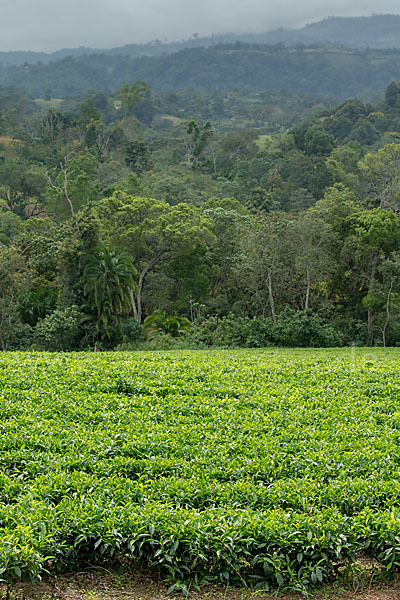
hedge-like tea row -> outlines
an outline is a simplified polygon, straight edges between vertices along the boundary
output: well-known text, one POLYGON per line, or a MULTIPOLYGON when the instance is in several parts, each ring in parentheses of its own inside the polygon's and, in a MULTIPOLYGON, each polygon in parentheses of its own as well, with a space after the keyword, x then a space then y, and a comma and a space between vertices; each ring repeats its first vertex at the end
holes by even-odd
POLYGON ((267 589, 276 585, 299 590, 330 577, 340 565, 360 550, 378 558, 389 569, 400 564, 400 356, 398 350, 251 351, 229 351, 103 354, 0 354, 0 577, 39 576, 45 570, 77 565, 86 561, 111 560, 117 555, 138 558, 169 573, 172 581, 218 581, 267 589))

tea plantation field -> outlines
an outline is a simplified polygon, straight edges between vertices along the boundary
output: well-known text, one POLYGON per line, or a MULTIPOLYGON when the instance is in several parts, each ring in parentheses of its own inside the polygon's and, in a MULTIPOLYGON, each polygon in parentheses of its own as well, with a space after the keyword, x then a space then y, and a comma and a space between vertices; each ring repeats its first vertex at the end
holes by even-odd
POLYGON ((276 586, 300 590, 330 578, 345 561, 360 553, 378 558, 388 571, 400 566, 400 350, 301 350, 257 350, 87 354, 1 353, 0 361, 0 578, 38 577, 45 570, 78 569, 82 564, 134 559, 163 570, 173 583, 217 581, 266 589, 276 586))

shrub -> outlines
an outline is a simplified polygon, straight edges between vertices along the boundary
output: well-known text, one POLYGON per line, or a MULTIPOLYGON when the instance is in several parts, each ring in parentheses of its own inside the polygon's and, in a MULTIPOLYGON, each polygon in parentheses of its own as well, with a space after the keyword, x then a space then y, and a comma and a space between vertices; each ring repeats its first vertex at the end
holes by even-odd
POLYGON ((63 310, 57 310, 39 321, 35 327, 33 333, 33 342, 35 347, 40 350, 61 351, 67 351, 75 348, 80 330, 80 323, 82 319, 82 315, 76 306, 72 306, 63 310))
POLYGON ((29 324, 25 324, 22 322, 16 305, 11 304, 7 298, 5 299, 0 299, 0 350, 23 350, 30 346, 31 339, 31 328, 29 324))
POLYGON ((211 316, 205 319, 195 321, 187 339, 201 347, 208 346, 231 347, 261 347, 270 346, 273 342, 273 328, 271 319, 259 317, 250 318, 230 314, 221 318, 215 316, 211 316))
POLYGON ((327 324, 317 315, 310 310, 302 311, 295 311, 287 307, 279 316, 276 324, 274 327, 274 338, 276 345, 287 347, 329 347, 341 345, 341 338, 338 332, 332 327, 327 324))
POLYGON ((327 347, 341 345, 342 341, 340 334, 311 311, 295 311, 287 307, 279 316, 275 325, 270 318, 260 317, 249 318, 230 314, 222 318, 212 316, 195 322, 187 339, 201 347, 207 346, 230 347, 267 347, 273 345, 291 347, 327 347))
POLYGON ((142 337, 142 325, 135 319, 131 317, 121 319, 119 330, 120 328, 120 334, 123 342, 127 343, 131 343, 136 344, 142 337))

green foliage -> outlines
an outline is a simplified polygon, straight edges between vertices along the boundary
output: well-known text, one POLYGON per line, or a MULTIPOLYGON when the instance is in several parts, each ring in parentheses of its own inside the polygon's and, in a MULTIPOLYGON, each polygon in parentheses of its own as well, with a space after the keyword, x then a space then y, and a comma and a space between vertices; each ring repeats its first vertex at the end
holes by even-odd
POLYGON ((398 98, 400 95, 400 88, 399 84, 393 81, 392 81, 387 88, 385 94, 385 102, 391 107, 395 107, 397 104, 398 98))
POLYGON ((29 339, 30 329, 29 325, 22 322, 19 310, 18 299, 19 294, 27 288, 27 277, 25 261, 19 252, 13 247, 7 247, 0 244, 0 346, 3 351, 10 349, 22 349, 29 345, 29 339))
POLYGON ((215 316, 211 316, 204 319, 200 318, 195 321, 192 327, 189 337, 190 341, 194 342, 200 347, 208 346, 225 347, 264 347, 272 344, 273 336, 273 328, 271 319, 241 317, 233 314, 230 314, 221 318, 215 316))
MULTIPOLYGON (((308 40, 308 48, 301 47, 289 48, 283 44, 248 44, 239 42, 215 44, 214 39, 207 41, 207 47, 188 48, 180 51, 158 56, 136 56, 129 60, 126 56, 89 54, 84 56, 58 58, 46 64, 37 64, 8 66, 4 65, 0 70, 0 86, 20 85, 37 98, 41 98, 50 86, 55 98, 84 94, 88 88, 117 90, 125 114, 132 114, 139 101, 149 93, 149 83, 153 90, 174 93, 188 88, 206 90, 216 86, 220 90, 246 89, 255 92, 282 90, 294 95, 309 94, 321 95, 330 94, 341 100, 361 94, 365 95, 384 90, 388 83, 398 76, 398 64, 399 49, 361 49, 326 46, 315 47, 314 40, 308 40), (130 85, 133 77, 142 79, 130 85)), ((221 107, 215 106, 215 99, 209 108, 216 116, 221 113, 221 107)), ((20 101, 19 111, 26 111, 29 105, 20 101)), ((353 34, 345 45, 351 45, 353 34)), ((358 30, 364 31, 364 23, 358 30)), ((149 52, 154 52, 150 45, 149 52)))
POLYGON ((76 306, 72 306, 63 310, 56 310, 42 319, 38 321, 33 331, 33 342, 36 347, 42 350, 59 351, 67 351, 74 348, 80 331, 80 326, 83 315, 76 306))
POLYGON ((19 217, 24 218, 39 212, 45 189, 45 179, 42 173, 38 172, 30 165, 26 161, 19 159, 10 159, 1 164, 0 162, 0 207, 8 209, 19 217))
POLYGON ((95 146, 97 139, 102 127, 104 124, 100 121, 101 114, 94 104, 92 99, 90 97, 79 105, 79 116, 78 123, 80 127, 84 145, 90 148, 95 146))
POLYGON ((98 335, 110 338, 112 329, 118 322, 120 314, 130 314, 132 306, 131 296, 137 289, 136 279, 137 271, 133 265, 130 256, 124 253, 102 246, 95 249, 93 253, 86 256, 83 274, 84 292, 91 310, 96 321, 96 328, 98 335))
POLYGON ((135 173, 139 173, 144 170, 148 169, 148 150, 146 145, 143 141, 139 140, 131 140, 125 142, 125 162, 135 173))
POLYGON ((397 456, 399 419, 396 394, 399 383, 399 350, 280 350, 276 349, 151 353, 3 354, 0 369, 0 391, 2 398, 2 457, 0 469, 0 515, 1 519, 0 570, 2 579, 37 578, 44 572, 78 568, 84 563, 110 565, 119 555, 157 568, 177 586, 216 582, 265 590, 276 588, 307 592, 311 587, 332 578, 344 564, 350 564, 361 551, 380 561, 387 571, 397 570, 400 503, 397 456))
POLYGON ((43 318, 50 313, 56 308, 57 296, 57 290, 55 286, 45 281, 38 279, 29 290, 21 292, 18 296, 18 310, 24 322, 32 326, 36 324, 38 320, 43 318))
POLYGON ((2 296, 0 299, 0 343, 2 351, 9 350, 24 350, 31 347, 32 339, 31 335, 32 331, 30 325, 22 321, 20 311, 17 303, 9 300, 9 298, 2 296))
POLYGON ((196 321, 193 326, 188 338, 192 342, 196 342, 199 346, 234 347, 266 347, 270 346, 297 347, 331 347, 341 345, 341 336, 334 328, 325 323, 318 315, 314 315, 311 310, 305 311, 295 311, 287 307, 278 317, 275 324, 271 318, 253 317, 243 317, 231 314, 221 318, 213 316, 196 321))
POLYGON ((315 126, 308 129, 305 135, 304 144, 304 149, 306 154, 310 155, 325 156, 329 155, 332 151, 334 147, 333 141, 333 137, 326 132, 321 126, 315 126))
POLYGON ((14 237, 22 228, 22 222, 20 217, 14 213, 10 211, 6 211, 2 210, 4 211, 0 211, 0 243, 7 246, 14 237))
POLYGON ((331 347, 341 345, 341 339, 339 334, 330 326, 325 323, 318 315, 314 315, 311 310, 305 311, 294 311, 291 309, 287 308, 279 315, 274 332, 274 338, 277 345, 288 347, 331 347))
POLYGON ((142 334, 143 328, 141 324, 133 317, 127 317, 125 318, 121 317, 119 324, 119 329, 122 340, 124 340, 123 343, 134 344, 142 338, 142 334))
POLYGON ((400 212, 400 150, 398 144, 393 143, 386 145, 375 153, 367 153, 363 159, 359 164, 359 168, 365 179, 366 189, 372 205, 387 209, 388 208, 400 212))
POLYGON ((50 213, 55 215, 60 220, 73 216, 90 202, 96 200, 98 196, 98 187, 96 179, 98 164, 96 157, 92 154, 88 153, 83 154, 79 153, 66 154, 57 168, 53 169, 52 173, 48 175, 48 184, 46 192, 46 206, 50 213))
POLYGON ((143 81, 138 81, 131 85, 125 84, 121 86, 117 94, 117 99, 118 97, 123 107, 124 112, 128 115, 132 114, 136 106, 140 101, 144 97, 148 96, 150 93, 151 86, 143 81))
POLYGON ((186 333, 190 328, 190 321, 186 318, 173 315, 166 315, 165 311, 157 310, 152 314, 147 316, 144 321, 143 328, 144 333, 147 338, 152 339, 158 336, 161 332, 174 338, 179 337, 184 337, 186 333))
POLYGON ((187 161, 188 165, 195 169, 198 165, 199 160, 209 140, 213 135, 212 125, 208 120, 201 128, 193 118, 187 123, 187 127, 186 134, 187 132, 186 147, 187 161))
POLYGON ((98 213, 102 220, 102 224, 108 234, 120 244, 127 246, 137 258, 145 260, 159 253, 162 255, 172 253, 184 246, 188 249, 197 244, 199 240, 212 239, 212 235, 208 229, 210 224, 208 219, 192 206, 184 203, 171 207, 166 203, 150 198, 137 197, 121 192, 116 192, 112 197, 104 199, 98 206, 98 213))
MULTIPOLYGON (((148 83, 132 81, 127 61, 119 75, 124 80, 109 87, 119 93, 88 91, 76 101, 71 90, 67 99, 33 100, 14 90, 0 90, 2 133, 0 140, 0 260, 1 282, 0 339, 3 349, 30 346, 30 330, 57 310, 79 306, 85 315, 73 347, 78 350, 99 341, 103 348, 123 344, 147 343, 148 347, 209 346, 261 346, 275 344, 337 344, 334 331, 340 331, 342 343, 400 344, 399 216, 400 212, 400 117, 397 82, 389 85, 385 99, 374 106, 358 99, 346 100, 336 107, 333 96, 304 93, 297 97, 265 89, 255 92, 190 89, 159 93, 152 100, 148 83), (173 339, 173 329, 153 323, 146 343, 139 334, 144 317, 153 318, 156 310, 175 323, 196 322, 184 340, 173 339), (133 285, 124 285, 122 270, 129 265, 133 285), (99 247, 107 249, 101 261, 99 247)), ((226 45, 216 53, 232 65, 242 56, 254 58, 254 69, 265 59, 270 66, 295 61, 297 73, 303 60, 311 60, 320 80, 327 49, 294 49, 226 45)), ((329 50, 330 61, 342 60, 344 70, 360 56, 347 49, 329 50)), ((93 56, 90 60, 110 75, 120 59, 111 57, 112 69, 105 68, 106 57, 93 56)), ((215 47, 197 52, 197 61, 216 52, 215 47)), ((70 58, 61 65, 68 70, 77 65, 70 58)), ((83 77, 87 83, 89 75, 81 63, 83 77)), ((141 60, 141 69, 152 61, 141 60)))

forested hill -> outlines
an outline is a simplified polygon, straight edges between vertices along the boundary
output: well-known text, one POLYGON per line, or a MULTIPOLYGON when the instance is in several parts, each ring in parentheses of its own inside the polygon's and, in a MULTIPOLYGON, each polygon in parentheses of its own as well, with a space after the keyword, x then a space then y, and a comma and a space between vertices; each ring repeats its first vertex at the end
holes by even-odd
POLYGON ((0 86, 19 86, 37 97, 41 97, 50 89, 52 97, 62 98, 82 94, 89 88, 100 90, 115 90, 125 83, 142 80, 150 84, 155 91, 173 91, 187 88, 202 89, 241 90, 249 92, 281 90, 293 95, 308 93, 315 95, 332 94, 339 100, 355 96, 362 99, 375 100, 378 92, 382 93, 391 80, 400 80, 400 50, 354 50, 328 47, 289 49, 280 45, 270 46, 235 43, 236 44, 199 48, 186 49, 171 55, 132 58, 119 56, 89 55, 78 57, 68 57, 45 64, 5 67, 0 68, 0 86))
POLYGON ((103 54, 111 56, 127 56, 131 57, 148 56, 157 56, 175 53, 186 48, 208 47, 223 44, 231 44, 237 42, 253 44, 270 44, 282 43, 290 47, 300 44, 310 45, 314 43, 339 44, 351 47, 372 48, 400 48, 400 15, 373 15, 368 17, 330 17, 318 22, 309 24, 302 28, 290 30, 282 28, 275 30, 258 33, 212 35, 208 37, 200 37, 196 34, 189 39, 171 42, 156 40, 145 43, 131 43, 123 46, 107 49, 97 49, 85 47, 61 49, 51 53, 41 52, 22 51, 0 52, 0 65, 7 66, 21 66, 28 64, 47 63, 67 57, 74 57, 97 54, 103 54))
POLYGON ((400 48, 400 15, 374 15, 369 17, 330 17, 319 22, 308 24, 303 29, 287 31, 281 30, 268 33, 269 42, 283 42, 287 44, 320 42, 324 43, 343 44, 347 46, 377 48, 400 48))

